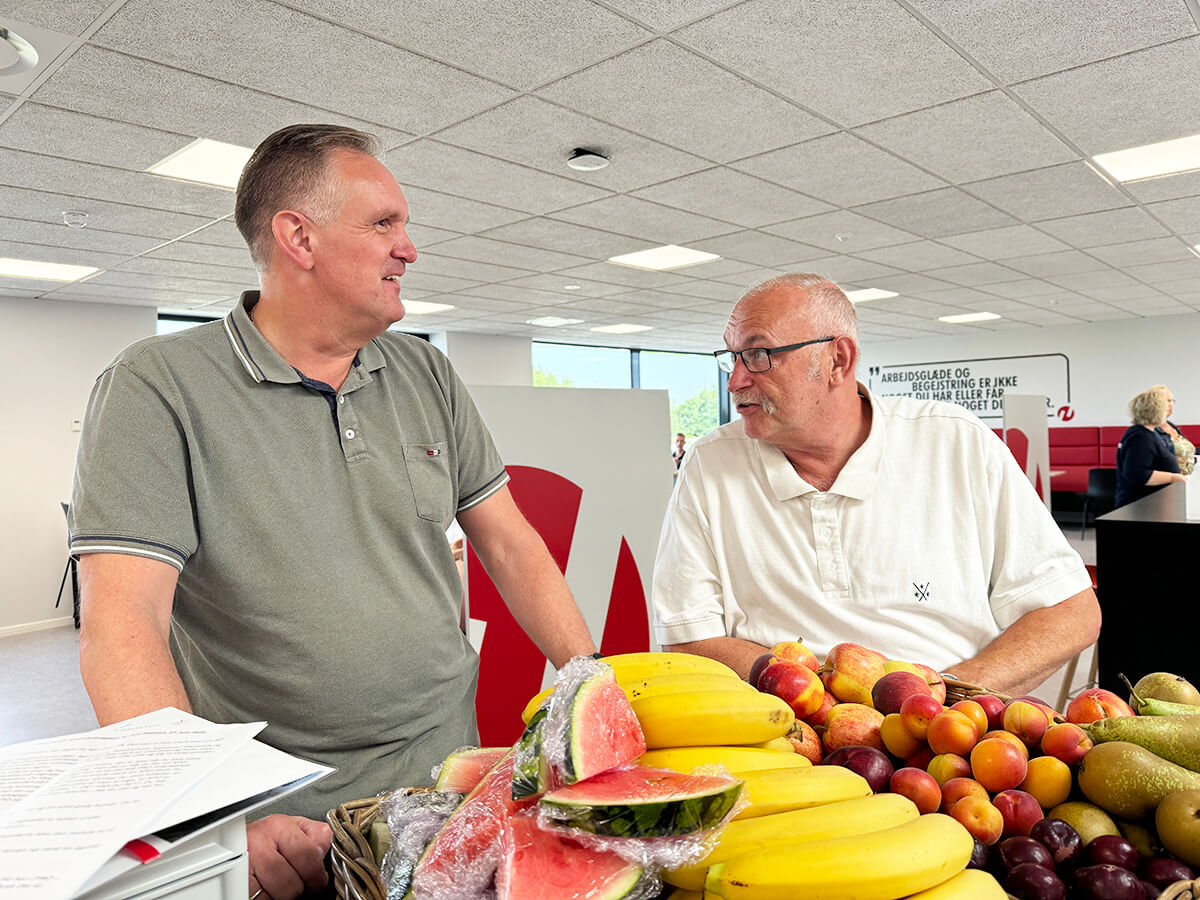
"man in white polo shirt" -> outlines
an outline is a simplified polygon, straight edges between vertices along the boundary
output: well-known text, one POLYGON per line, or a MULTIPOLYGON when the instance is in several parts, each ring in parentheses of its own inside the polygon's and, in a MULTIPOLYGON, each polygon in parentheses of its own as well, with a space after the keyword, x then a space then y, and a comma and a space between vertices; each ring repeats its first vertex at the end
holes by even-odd
POLYGON ((665 649, 697 653, 722 660, 745 676, 754 660, 777 641, 801 638, 821 657, 837 642, 859 642, 892 658, 924 663, 995 690, 1018 694, 1034 689, 1098 636, 1101 614, 1085 568, 1003 443, 976 417, 955 404, 873 395, 854 377, 859 351, 855 309, 837 285, 818 275, 787 275, 761 284, 741 298, 731 315, 718 361, 729 374, 728 390, 741 418, 694 442, 680 472, 663 527, 654 574, 655 635, 665 649))
POLYGON ((251 890, 279 900, 322 887, 331 831, 320 819, 337 804, 409 785, 429 784, 430 769, 454 749, 478 741, 473 709, 478 659, 460 628, 461 581, 445 531, 456 517, 515 617, 554 666, 596 649, 559 569, 510 496, 504 465, 464 386, 445 357, 424 340, 386 330, 405 314, 398 281, 418 255, 407 235, 407 202, 369 135, 336 126, 302 125, 276 131, 259 146, 241 175, 235 217, 260 272, 261 291, 247 291, 225 320, 135 343, 97 378, 83 429, 70 522, 82 583, 81 669, 102 725, 170 705, 219 721, 268 721, 263 741, 337 767, 336 773, 291 797, 249 829, 251 890))

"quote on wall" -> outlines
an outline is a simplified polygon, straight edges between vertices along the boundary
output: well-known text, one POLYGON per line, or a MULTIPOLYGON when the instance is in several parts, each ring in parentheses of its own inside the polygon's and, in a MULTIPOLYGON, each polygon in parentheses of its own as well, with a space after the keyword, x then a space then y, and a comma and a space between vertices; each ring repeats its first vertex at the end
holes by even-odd
POLYGON ((1067 406, 1070 400, 1069 359, 1063 354, 1047 354, 869 366, 868 386, 876 396, 902 395, 920 399, 945 401, 961 405, 983 419, 1001 419, 1003 415, 1003 398, 1005 393, 1046 395, 1048 416, 1054 416, 1056 411, 1067 406))

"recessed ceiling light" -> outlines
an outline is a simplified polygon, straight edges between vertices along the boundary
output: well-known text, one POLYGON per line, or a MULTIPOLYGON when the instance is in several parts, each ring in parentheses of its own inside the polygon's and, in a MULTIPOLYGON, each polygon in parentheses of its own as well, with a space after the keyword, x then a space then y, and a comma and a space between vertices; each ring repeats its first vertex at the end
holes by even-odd
POLYGON ((1190 248, 1189 248, 1194 255, 1200 257, 1200 245, 1196 245, 1190 248))
POLYGON ((1093 156, 1093 160, 1118 181, 1125 182, 1162 176, 1200 169, 1200 134, 1171 140, 1093 156))
POLYGON ((979 312, 975 313, 963 314, 938 317, 938 321, 954 324, 960 324, 991 320, 1000 319, 1000 315, 988 312, 979 312))
POLYGON ((595 327, 590 329, 590 331, 617 334, 625 334, 652 330, 652 326, 639 325, 628 323, 620 323, 611 325, 595 327))
POLYGON ((898 296, 898 293, 879 289, 870 288, 866 289, 855 290, 846 292, 847 298, 853 303, 858 303, 881 299, 884 299, 898 296))
POLYGON ((0 257, 0 276, 54 281, 71 282, 76 281, 99 271, 97 267, 64 264, 0 257))
POLYGON ((569 325, 581 324, 584 320, 554 316, 544 316, 538 318, 527 320, 527 324, 548 328, 559 327, 569 325))
POLYGON ((229 188, 236 187, 241 172, 254 150, 248 148, 203 138, 199 138, 149 167, 147 171, 164 176, 229 188))
POLYGON ((573 291, 581 289, 581 285, 573 283, 569 283, 564 285, 564 290, 568 290, 573 291))
POLYGON ((403 303, 406 313, 416 315, 435 313, 455 309, 454 305, 403 299, 403 303))
POLYGON ((0 74, 6 77, 16 75, 31 70, 38 64, 39 58, 38 52, 34 46, 18 34, 7 28, 0 26, 0 41, 6 42, 10 50, 16 57, 0 68, 0 74))
POLYGON ((609 258, 609 262, 637 268, 658 271, 678 268, 712 261, 722 258, 718 255, 675 245, 665 245, 658 247, 620 255, 609 258))
POLYGON ((607 167, 610 159, 599 151, 582 148, 574 148, 568 157, 567 164, 570 168, 579 171, 595 171, 607 167))

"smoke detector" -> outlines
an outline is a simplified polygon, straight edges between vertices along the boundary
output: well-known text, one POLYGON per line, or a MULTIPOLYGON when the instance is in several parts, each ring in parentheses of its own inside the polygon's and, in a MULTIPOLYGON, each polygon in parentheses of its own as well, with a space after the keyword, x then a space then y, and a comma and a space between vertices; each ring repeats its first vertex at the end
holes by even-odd
POLYGON ((600 152, 583 148, 574 148, 568 157, 567 164, 570 168, 580 171, 594 171, 606 167, 609 163, 609 158, 600 152))
POLYGON ((62 214, 63 223, 71 228, 84 228, 88 223, 88 213, 81 211, 64 211, 62 214))

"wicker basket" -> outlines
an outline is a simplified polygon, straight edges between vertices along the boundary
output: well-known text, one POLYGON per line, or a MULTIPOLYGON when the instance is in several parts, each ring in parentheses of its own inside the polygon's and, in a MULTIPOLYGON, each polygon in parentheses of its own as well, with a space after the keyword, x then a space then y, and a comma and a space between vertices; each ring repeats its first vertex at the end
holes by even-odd
POLYGON ((1013 698, 1008 695, 990 690, 985 687, 943 676, 946 687, 946 703, 951 704, 958 701, 971 698, 978 695, 987 694, 993 695, 1006 702, 1013 698))
POLYGON ((1165 888, 1159 896, 1159 900, 1200 900, 1200 879, 1196 880, 1183 880, 1175 882, 1165 888))
POLYGON ((382 860, 376 860, 367 837, 371 824, 379 817, 381 796, 343 803, 329 812, 326 818, 333 831, 333 840, 330 853, 334 885, 339 900, 385 900, 385 891, 380 878, 379 865, 382 860))

